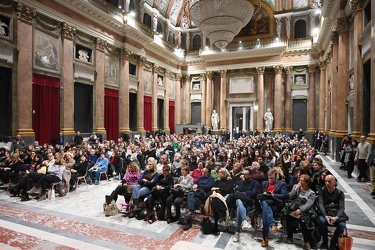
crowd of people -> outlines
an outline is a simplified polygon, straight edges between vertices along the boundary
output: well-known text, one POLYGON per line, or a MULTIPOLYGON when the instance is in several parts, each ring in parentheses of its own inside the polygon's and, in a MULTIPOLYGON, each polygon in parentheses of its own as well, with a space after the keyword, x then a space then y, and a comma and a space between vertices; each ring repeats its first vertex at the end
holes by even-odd
POLYGON ((72 192, 76 187, 77 176, 83 176, 87 171, 89 184, 99 184, 101 172, 120 180, 112 192, 104 198, 107 204, 118 201, 118 196, 124 196, 123 212, 131 218, 146 204, 148 212, 145 220, 155 222, 155 205, 158 201, 158 219, 165 220, 169 223, 180 221, 182 204, 186 203, 186 224, 183 230, 189 230, 192 226, 192 217, 199 211, 214 218, 212 232, 217 235, 220 230, 218 225, 222 222, 228 225, 229 214, 234 214, 235 218, 236 228, 233 240, 238 243, 242 231, 256 226, 256 217, 262 217, 263 235, 262 247, 267 247, 270 235, 278 230, 278 221, 285 221, 287 235, 287 243, 293 244, 293 234, 297 231, 303 233, 304 249, 317 248, 319 241, 321 249, 337 249, 338 236, 343 232, 348 218, 345 212, 344 193, 336 187, 336 178, 326 169, 320 156, 314 146, 303 136, 288 137, 282 134, 262 133, 247 133, 236 139, 227 139, 221 136, 205 135, 158 135, 132 139, 126 134, 117 140, 75 140, 65 145, 41 145, 37 142, 26 147, 19 136, 11 151, 4 148, 0 148, 0 176, 3 183, 13 182, 12 195, 21 197, 21 201, 28 201, 30 195, 36 192, 40 201, 46 199, 46 189, 51 182, 63 181, 72 192), (330 241, 328 241, 328 226, 335 226, 336 230, 330 241))

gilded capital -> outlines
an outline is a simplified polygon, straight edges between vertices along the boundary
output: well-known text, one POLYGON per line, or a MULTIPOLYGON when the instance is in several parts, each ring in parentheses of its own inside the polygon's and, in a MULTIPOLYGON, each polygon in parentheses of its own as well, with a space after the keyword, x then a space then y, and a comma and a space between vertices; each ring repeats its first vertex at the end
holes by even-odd
POLYGON ((206 71, 206 75, 209 80, 212 80, 213 74, 213 72, 212 71, 208 71, 207 73, 206 71))
POLYGON ((121 58, 128 60, 129 60, 129 59, 132 54, 132 52, 130 50, 126 49, 121 49, 120 52, 121 58))
POLYGON ((104 51, 107 46, 107 41, 103 40, 99 38, 96 38, 96 49, 100 51, 104 52, 104 51))
POLYGON ((293 68, 293 66, 288 66, 284 67, 284 69, 287 75, 288 74, 292 74, 293 68))
POLYGON ((207 79, 207 75, 205 73, 201 73, 203 74, 200 74, 201 79, 205 81, 207 79))
POLYGON ((227 74, 227 70, 220 70, 219 73, 220 71, 220 76, 223 78, 225 78, 227 74))
POLYGON ((17 2, 16 6, 17 14, 17 18, 21 20, 29 23, 32 24, 32 21, 36 14, 36 9, 30 7, 22 3, 18 2, 17 2))
POLYGON ((264 65, 263 67, 256 67, 256 69, 259 75, 260 74, 264 74, 265 69, 264 65))
POLYGON ((338 32, 332 32, 331 41, 331 42, 333 45, 337 45, 338 43, 338 32))
POLYGON ((276 74, 281 74, 283 69, 283 66, 281 65, 277 65, 273 66, 273 68, 276 74))
POLYGON ((153 68, 154 73, 157 73, 159 70, 159 66, 155 64, 154 63, 153 68))
POLYGON ((321 71, 326 69, 326 61, 323 61, 318 64, 320 65, 318 65, 321 71))
POLYGON ((139 66, 144 66, 147 60, 147 58, 142 56, 138 58, 138 62, 139 66))
POLYGON ((308 65, 308 71, 309 73, 313 73, 317 71, 316 70, 317 65, 315 64, 311 64, 313 65, 308 65))
POLYGON ((181 81, 182 77, 182 74, 181 73, 177 73, 176 75, 176 79, 177 81, 181 81))
POLYGON ((68 23, 63 22, 62 24, 61 22, 62 32, 62 36, 65 38, 70 39, 72 40, 74 36, 76 31, 76 27, 66 24, 68 23))

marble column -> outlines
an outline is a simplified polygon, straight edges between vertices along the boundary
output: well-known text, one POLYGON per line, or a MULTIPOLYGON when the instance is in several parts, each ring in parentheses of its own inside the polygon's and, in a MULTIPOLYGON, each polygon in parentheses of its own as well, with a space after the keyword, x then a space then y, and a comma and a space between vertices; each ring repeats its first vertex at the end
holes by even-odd
POLYGON ((267 74, 265 78, 265 89, 266 103, 265 110, 267 110, 267 108, 271 108, 272 111, 273 109, 273 93, 272 95, 273 89, 273 75, 271 74, 267 74))
POLYGON ((227 104, 226 99, 227 89, 227 71, 225 70, 221 70, 220 73, 221 79, 220 90, 220 111, 218 112, 220 115, 220 130, 226 130, 227 128, 227 123, 226 125, 227 119, 227 104))
POLYGON ((130 130, 129 123, 129 80, 130 82, 129 75, 129 58, 131 55, 131 51, 126 49, 122 49, 121 52, 121 61, 120 74, 119 97, 120 97, 119 102, 119 132, 120 134, 131 131, 130 130))
POLYGON ((143 75, 144 65, 146 61, 146 57, 140 57, 138 61, 138 75, 137 98, 137 131, 140 132, 145 132, 144 125, 144 90, 143 75))
POLYGON ((243 111, 242 118, 242 126, 243 130, 248 130, 247 126, 246 125, 248 121, 247 122, 246 116, 246 112, 247 108, 246 107, 242 107, 242 113, 243 111))
MULTIPOLYGON (((371 37, 371 52, 372 50, 371 57, 371 75, 370 90, 371 96, 375 96, 375 52, 374 54, 375 46, 375 37, 373 34, 371 37)), ((375 144, 375 114, 374 116, 375 108, 375 102, 374 98, 371 98, 371 100, 367 100, 370 102, 370 110, 372 114, 371 116, 370 114, 370 132, 367 139, 370 143, 375 144)), ((371 26, 371 31, 374 32, 375 28, 375 22, 372 20, 375 20, 375 5, 373 1, 371 1, 371 21, 372 19, 371 26)))
POLYGON ((274 116, 274 127, 273 131, 277 132, 281 132, 283 130, 282 125, 282 113, 283 109, 282 98, 282 73, 283 67, 282 65, 278 65, 273 67, 275 72, 275 78, 274 99, 274 112, 273 110, 274 116))
POLYGON ((326 86, 326 64, 325 62, 321 62, 319 65, 320 71, 319 91, 319 110, 318 115, 319 119, 319 123, 318 127, 319 131, 324 131, 325 129, 325 123, 326 115, 325 117, 326 103, 326 93, 327 95, 326 86))
MULTIPOLYGON (((362 81, 363 73, 362 69, 363 69, 362 61, 361 48, 359 45, 359 40, 362 35, 364 27, 363 26, 363 10, 360 1, 352 1, 352 9, 354 17, 353 24, 353 43, 352 50, 353 55, 352 62, 354 69, 353 73, 354 79, 354 106, 353 115, 352 138, 359 139, 361 135, 361 129, 363 118, 363 114, 362 110, 363 104, 363 99, 362 95, 363 91, 362 81)), ((371 48, 375 48, 374 43, 374 37, 371 41, 372 45, 371 48)), ((374 10, 371 15, 375 15, 375 11, 374 10)), ((375 65, 373 60, 371 66, 375 65)), ((375 79, 372 75, 370 79, 375 79)), ((371 70, 372 74, 375 70, 371 70)), ((372 7, 374 9, 374 3, 372 7)), ((372 56, 375 53, 371 53, 372 56)), ((374 27, 371 28, 374 30, 374 27)))
POLYGON ((315 65, 310 65, 308 66, 309 78, 308 98, 308 121, 307 132, 313 132, 316 128, 315 120, 316 114, 316 100, 315 81, 316 65, 314 64, 315 65))
POLYGON ((192 78, 190 75, 186 75, 184 78, 185 84, 185 124, 191 124, 191 82, 192 78))
POLYGON ((181 106, 182 101, 181 94, 182 89, 181 88, 181 83, 182 75, 179 73, 177 73, 175 79, 175 117, 175 124, 182 124, 181 115, 182 111, 181 106))
POLYGON ((337 127, 337 115, 338 111, 337 94, 338 84, 339 86, 338 72, 337 67, 338 69, 338 36, 337 32, 333 32, 332 39, 332 52, 331 77, 331 124, 330 133, 332 136, 336 133, 337 127))
POLYGON ((264 117, 263 119, 264 111, 264 75, 265 67, 258 67, 256 68, 258 75, 257 94, 258 103, 257 120, 257 129, 259 132, 264 131, 264 117))
POLYGON ((289 66, 284 68, 286 73, 285 78, 285 96, 284 115, 284 131, 289 133, 292 132, 291 122, 292 118, 291 107, 292 109, 292 99, 291 95, 292 91, 292 73, 293 67, 291 66, 289 66))
POLYGON ((68 138, 72 138, 75 134, 74 127, 74 98, 72 98, 74 95, 74 74, 72 64, 73 66, 74 50, 73 39, 76 29, 75 27, 71 26, 66 23, 62 23, 62 56, 61 60, 62 64, 61 71, 61 81, 60 86, 64 88, 60 92, 61 96, 60 121, 61 131, 63 132, 64 136, 68 136, 68 138))
POLYGON ((206 101, 206 78, 207 78, 206 74, 201 74, 201 91, 202 89, 201 96, 201 124, 205 126, 209 126, 208 125, 206 122, 206 114, 208 111, 207 112, 206 101))
POLYGON ((345 18, 341 18, 339 22, 339 31, 338 54, 338 68, 337 83, 336 94, 337 92, 336 106, 338 107, 336 119, 337 120, 336 129, 336 137, 342 137, 347 134, 348 126, 348 111, 346 101, 348 95, 349 83, 348 65, 349 43, 349 34, 348 23, 345 18))
POLYGON ((16 5, 17 13, 17 36, 23 39, 17 39, 17 48, 22 48, 18 50, 16 82, 16 95, 13 96, 16 101, 13 110, 15 111, 13 118, 15 122, 14 126, 16 134, 20 135, 24 139, 26 143, 32 143, 35 139, 35 134, 32 127, 32 109, 31 111, 32 103, 32 75, 33 71, 32 67, 33 63, 32 59, 33 57, 33 30, 32 23, 36 13, 35 9, 18 2, 16 5))
POLYGON ((211 129, 212 129, 211 119, 211 115, 213 110, 213 72, 209 71, 211 72, 206 72, 207 79, 206 88, 206 96, 205 94, 206 102, 206 106, 205 110, 206 118, 205 117, 206 122, 206 126, 211 129))
POLYGON ((104 100, 105 66, 105 49, 107 46, 107 41, 97 38, 96 41, 95 66, 96 64, 96 76, 94 89, 95 91, 94 99, 95 97, 94 106, 94 128, 95 132, 104 134, 106 133, 104 125, 104 100))
POLYGON ((169 97, 170 91, 169 84, 172 84, 170 77, 169 79, 169 74, 168 69, 165 73, 164 84, 164 104, 165 102, 164 109, 164 131, 167 132, 165 133, 170 132, 169 121, 169 97))
MULTIPOLYGON (((159 66, 155 65, 153 67, 153 75, 152 94, 152 131, 154 132, 158 130, 158 105, 157 107, 158 101, 157 97, 158 89, 158 74, 159 66)), ((165 79, 163 79, 164 84, 165 86, 165 79)))
POLYGON ((331 108, 332 92, 332 53, 329 53, 329 55, 327 59, 326 76, 326 101, 325 99, 326 107, 325 111, 326 121, 325 130, 330 133, 332 125, 331 120, 331 116, 332 112, 331 108))

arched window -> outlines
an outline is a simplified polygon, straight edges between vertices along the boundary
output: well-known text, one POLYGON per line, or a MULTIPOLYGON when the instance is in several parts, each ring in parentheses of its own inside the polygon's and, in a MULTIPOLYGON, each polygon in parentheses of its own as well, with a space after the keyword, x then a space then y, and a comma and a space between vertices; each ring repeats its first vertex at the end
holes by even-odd
POLYGON ((149 27, 151 28, 152 23, 151 20, 151 16, 149 14, 145 13, 144 14, 143 23, 149 27))
POLYGON ((174 32, 169 32, 168 41, 170 43, 174 45, 175 45, 175 36, 174 32))
POLYGON ((159 34, 163 35, 163 27, 161 23, 159 22, 157 22, 157 26, 156 30, 159 35, 161 35, 159 34))
POLYGON ((201 36, 199 35, 195 35, 193 38, 193 50, 199 50, 201 47, 201 36))
POLYGON ((296 21, 294 27, 294 38, 305 38, 307 36, 306 29, 307 31, 306 26, 306 21, 301 19, 301 20, 296 21))

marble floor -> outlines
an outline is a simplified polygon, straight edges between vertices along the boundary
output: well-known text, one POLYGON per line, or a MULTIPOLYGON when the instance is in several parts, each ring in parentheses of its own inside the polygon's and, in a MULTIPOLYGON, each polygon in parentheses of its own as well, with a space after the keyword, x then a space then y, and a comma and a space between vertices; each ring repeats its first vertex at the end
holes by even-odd
MULTIPOLYGON (((134 218, 130 219, 120 214, 112 217, 105 217, 102 207, 105 195, 110 193, 118 181, 102 181, 99 186, 92 185, 88 186, 80 185, 76 192, 70 193, 65 197, 39 202, 32 200, 21 203, 19 198, 12 198, 4 189, 0 189, 0 249, 117 249, 195 249, 265 249, 260 246, 261 240, 261 233, 255 236, 252 230, 241 233, 241 242, 237 243, 233 242, 233 234, 223 232, 218 236, 201 234, 198 224, 188 231, 183 231, 183 226, 174 223, 168 224, 164 221, 157 221, 151 225, 144 221, 139 221, 134 218)), ((354 179, 347 179, 345 173, 339 169, 339 164, 332 161, 327 157, 323 157, 326 166, 335 173, 339 181, 339 187, 346 193, 346 211, 350 218, 348 222, 348 232, 354 239, 353 249, 375 249, 375 200, 370 195, 370 188, 369 183, 359 183, 354 179)), ((295 244, 289 245, 282 240, 281 231, 271 237, 268 249, 301 249, 303 244, 301 235, 295 234, 295 244)), ((120 198, 117 203, 122 203, 124 199, 120 198)))

